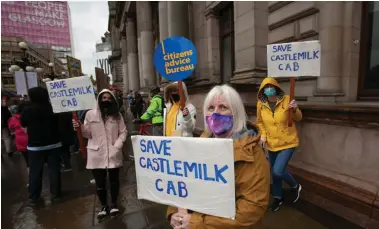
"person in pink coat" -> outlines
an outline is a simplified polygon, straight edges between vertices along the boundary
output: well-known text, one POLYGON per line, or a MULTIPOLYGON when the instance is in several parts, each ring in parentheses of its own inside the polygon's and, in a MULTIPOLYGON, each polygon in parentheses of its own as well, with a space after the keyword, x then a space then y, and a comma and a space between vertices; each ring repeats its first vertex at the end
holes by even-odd
POLYGON ((98 220, 100 221, 109 215, 114 216, 118 215, 119 211, 116 204, 119 192, 119 168, 122 167, 123 159, 122 148, 127 135, 126 127, 123 118, 119 112, 119 106, 116 98, 111 91, 104 89, 98 95, 98 109, 89 110, 86 114, 84 124, 79 123, 73 120, 73 125, 75 129, 80 127, 84 138, 88 138, 87 153, 87 169, 91 169, 95 179, 97 190, 97 194, 102 206, 101 210, 98 214, 98 220), (107 197, 106 183, 107 179, 107 174, 108 172, 110 184, 111 206, 108 208, 107 197))
POLYGON ((28 156, 27 148, 28 142, 28 135, 26 131, 26 129, 21 126, 20 119, 21 113, 25 104, 21 103, 23 104, 17 105, 12 105, 9 109, 12 115, 12 116, 8 121, 8 126, 10 131, 15 134, 15 143, 17 151, 21 152, 25 160, 28 169, 29 169, 28 156))

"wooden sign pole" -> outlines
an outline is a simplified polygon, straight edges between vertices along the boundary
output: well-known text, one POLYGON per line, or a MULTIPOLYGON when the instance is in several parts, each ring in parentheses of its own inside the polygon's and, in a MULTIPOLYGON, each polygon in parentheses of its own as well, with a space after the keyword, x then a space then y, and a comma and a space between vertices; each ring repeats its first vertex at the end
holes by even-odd
MULTIPOLYGON (((296 78, 292 77, 290 79, 290 102, 294 99, 295 85, 295 79, 296 78)), ((291 111, 289 108, 288 113, 288 127, 292 127, 293 123, 292 117, 293 113, 293 112, 292 108, 291 111)))
MULTIPOLYGON (((178 81, 178 91, 180 98, 180 108, 183 112, 183 110, 185 107, 185 96, 183 88, 183 84, 182 81, 178 81)), ((178 213, 184 214, 188 214, 188 209, 178 208, 178 213)), ((180 130, 176 130, 175 132, 174 130, 173 136, 182 136, 182 134, 180 130)))
POLYGON ((178 91, 180 98, 180 108, 183 112, 183 110, 185 107, 185 97, 183 89, 183 85, 182 81, 178 81, 178 91))
MULTIPOLYGON (((82 137, 81 127, 77 128, 76 129, 77 135, 79 143, 80 150, 82 154, 83 158, 87 158, 87 154, 86 147, 84 143, 83 136, 82 137)), ((73 118, 77 123, 80 123, 80 121, 78 117, 77 112, 72 112, 73 118)))

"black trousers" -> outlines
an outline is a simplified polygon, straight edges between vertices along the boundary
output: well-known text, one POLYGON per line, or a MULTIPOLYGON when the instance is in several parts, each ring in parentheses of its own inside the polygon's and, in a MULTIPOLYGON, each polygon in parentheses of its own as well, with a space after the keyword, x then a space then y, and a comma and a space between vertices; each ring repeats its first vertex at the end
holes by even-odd
POLYGON ((26 161, 27 168, 29 168, 29 164, 28 151, 26 150, 27 151, 23 151, 21 152, 23 157, 24 157, 25 163, 26 161))
POLYGON ((63 164, 65 168, 71 168, 70 153, 70 145, 63 145, 62 148, 62 156, 61 156, 63 164))
POLYGON ((107 171, 109 175, 111 202, 112 205, 116 205, 119 193, 120 184, 119 177, 119 168, 114 168, 112 169, 92 169, 92 172, 96 182, 97 194, 102 206, 108 206, 107 195, 106 182, 107 184, 107 171))
POLYGON ((61 194, 61 177, 60 166, 61 148, 55 148, 57 149, 38 151, 28 151, 29 161, 29 198, 35 201, 39 199, 41 194, 42 187, 43 171, 44 164, 46 159, 48 170, 50 185, 50 192, 53 198, 59 197, 61 194))

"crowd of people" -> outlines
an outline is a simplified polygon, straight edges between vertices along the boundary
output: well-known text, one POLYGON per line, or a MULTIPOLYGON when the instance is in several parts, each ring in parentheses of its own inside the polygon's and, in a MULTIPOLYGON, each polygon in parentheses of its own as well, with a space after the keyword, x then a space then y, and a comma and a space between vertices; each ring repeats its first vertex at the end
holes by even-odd
MULTIPOLYGON (((8 108, 2 102, 2 135, 4 142, 8 141, 6 132, 15 133, 17 150, 22 153, 29 168, 29 198, 32 203, 36 203, 40 197, 41 191, 43 166, 46 162, 49 170, 50 188, 53 200, 61 197, 61 163, 64 169, 70 169, 70 146, 75 145, 75 134, 75 130, 80 128, 86 141, 87 153, 87 167, 94 176, 98 198, 102 206, 98 214, 98 219, 102 220, 108 216, 115 216, 120 212, 117 203, 120 185, 119 176, 123 161, 122 149, 128 135, 124 119, 125 115, 124 111, 129 108, 133 117, 133 122, 151 122, 153 126, 152 136, 172 136, 193 137, 196 124, 196 108, 191 102, 186 85, 182 83, 184 98, 180 96, 178 82, 172 82, 162 89, 156 86, 150 90, 150 103, 144 102, 143 96, 137 91, 129 93, 126 98, 126 107, 124 108, 122 96, 115 88, 104 89, 97 96, 98 105, 96 109, 79 112, 80 120, 73 120, 71 113, 54 114, 49 99, 47 90, 41 87, 29 89, 29 102, 8 108), (107 181, 108 177, 111 201, 108 205, 107 181)), ((287 170, 288 163, 299 144, 295 122, 290 128, 288 122, 288 112, 292 112, 292 118, 294 122, 302 120, 302 114, 297 103, 285 94, 275 79, 269 77, 263 80, 258 92, 257 114, 256 121, 248 119, 242 99, 236 90, 228 85, 215 86, 205 97, 203 108, 204 131, 200 138, 231 138, 234 142, 236 217, 232 219, 221 218, 190 211, 184 213, 173 207, 168 207, 167 218, 173 228, 261 228, 264 215, 268 206, 271 192, 273 199, 270 205, 271 211, 278 211, 283 202, 282 180, 291 186, 292 202, 298 201, 302 187, 287 170)), ((12 152, 10 147, 5 148, 10 156, 12 152)))

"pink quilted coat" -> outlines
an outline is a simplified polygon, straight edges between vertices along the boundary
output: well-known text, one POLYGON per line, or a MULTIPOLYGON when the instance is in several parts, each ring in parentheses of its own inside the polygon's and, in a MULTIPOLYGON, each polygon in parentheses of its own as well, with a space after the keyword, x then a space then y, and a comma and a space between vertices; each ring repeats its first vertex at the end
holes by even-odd
MULTIPOLYGON (((123 163, 123 159, 122 148, 127 136, 127 132, 123 117, 120 115, 118 119, 111 117, 108 118, 105 123, 103 122, 100 111, 99 109, 94 109, 87 112, 84 123, 81 128, 83 136, 88 139, 87 152, 87 169, 119 168, 123 163)), ((104 89, 99 95, 105 91, 104 89)))

